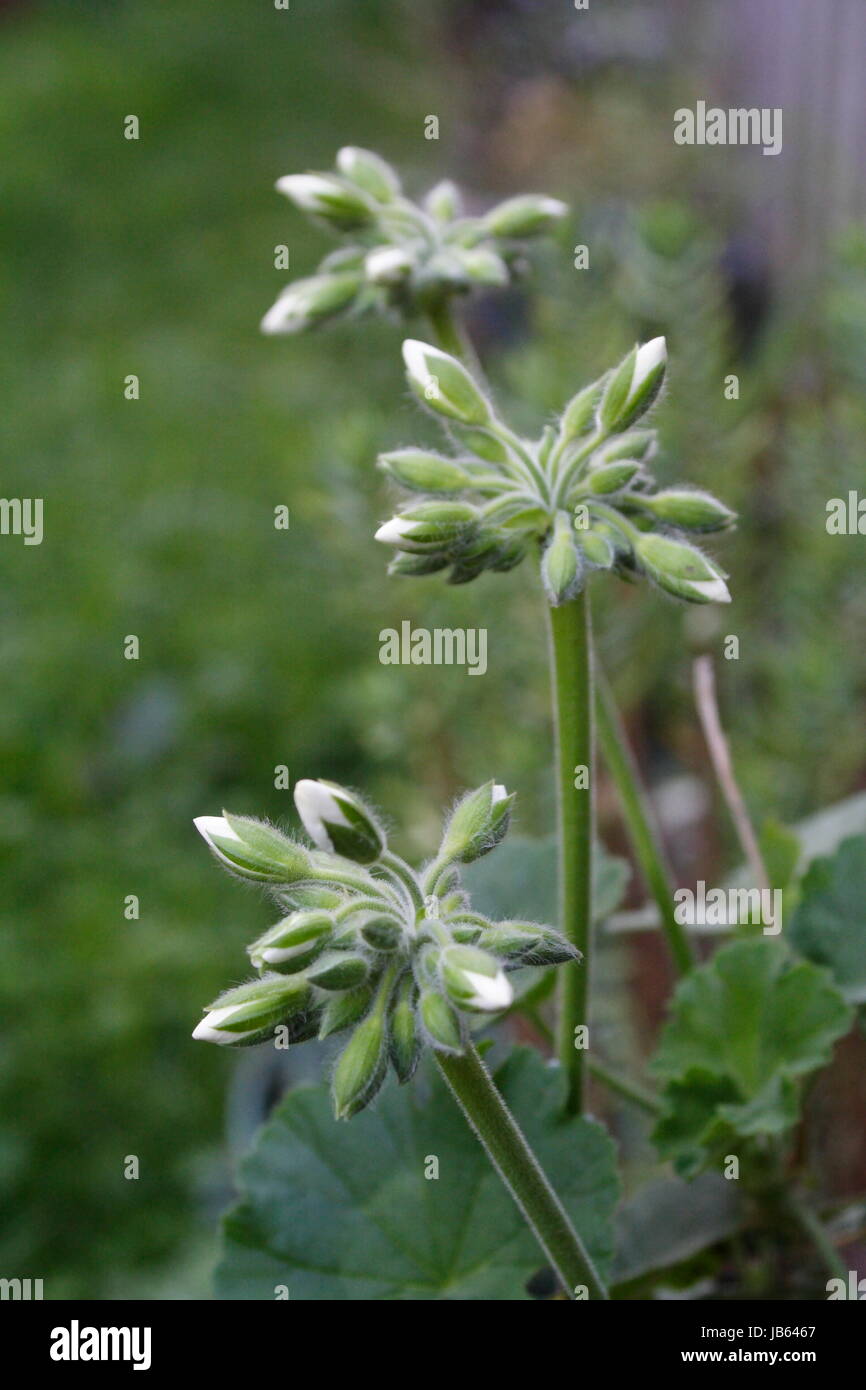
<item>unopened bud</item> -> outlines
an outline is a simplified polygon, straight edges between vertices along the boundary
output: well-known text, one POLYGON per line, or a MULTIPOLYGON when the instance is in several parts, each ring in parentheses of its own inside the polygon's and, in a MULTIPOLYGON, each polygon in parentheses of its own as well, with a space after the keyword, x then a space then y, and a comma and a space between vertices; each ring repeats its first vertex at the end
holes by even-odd
POLYGON ((405 1084, 414 1074, 420 1054, 420 1041, 417 1030, 414 1004, 415 984, 411 974, 406 974, 398 987, 396 1001, 391 1012, 390 1029, 390 1052, 392 1064, 401 1085, 405 1084))
POLYGON ((298 208, 306 213, 320 218, 342 230, 351 230, 367 224, 373 219, 368 200, 354 187, 334 175, 310 173, 285 176, 277 180, 276 189, 292 200, 298 208))
POLYGON ((374 1011, 359 1023, 337 1062, 332 1081, 332 1099, 336 1119, 347 1119, 362 1109, 374 1098, 382 1083, 387 1065, 387 1027, 385 1018, 380 1011, 374 1011))
POLYGON ((438 501, 420 503, 383 524, 375 534, 375 539, 385 544, 390 544, 402 549, 450 547, 458 541, 467 539, 477 527, 478 513, 470 504, 457 501, 438 501))
POLYGON ((311 988, 302 977, 286 978, 276 975, 247 983, 223 993, 210 1006, 192 1034, 193 1038, 225 1045, 251 1045, 272 1036, 275 1028, 306 1010, 311 998, 311 988))
POLYGON ((601 392, 601 383, 595 382, 575 395, 568 404, 562 414, 560 422, 560 439, 565 444, 586 433, 595 422, 595 416, 601 392))
POLYGON ((403 343, 403 354, 410 386, 417 397, 434 411, 467 425, 488 425, 492 418, 492 408, 468 371, 454 358, 437 348, 417 340, 408 339, 403 343))
POLYGON ((363 923, 360 929, 360 934, 365 942, 373 949, 379 952, 390 953, 396 950, 401 943, 402 935, 400 926, 390 918, 384 917, 374 917, 363 923))
POLYGON ((415 258, 404 248, 388 246, 374 248, 365 258, 364 269, 367 280, 376 285, 389 286, 400 284, 410 275, 415 263, 415 258))
POLYGON ((366 984, 356 989, 337 994, 328 1000, 321 1015, 318 1036, 322 1040, 354 1024, 366 1014, 373 1000, 374 992, 372 985, 366 984))
POLYGON ((465 279, 474 284, 492 287, 501 287, 507 285, 509 281, 508 267, 502 257, 488 248, 454 248, 453 255, 462 269, 465 279))
POLYGON ((586 480, 589 488, 594 494, 604 495, 616 492, 628 486, 641 471, 641 465, 633 460, 623 460, 603 464, 589 473, 586 480))
POLYGON ((541 562, 541 575, 546 595, 550 604, 555 607, 569 601, 579 591, 583 581, 583 571, 580 552, 576 543, 574 529, 566 512, 558 511, 555 518, 553 531, 543 552, 541 562))
POLYGON ((548 231, 564 217, 568 210, 567 205, 556 199, 540 195, 520 195, 507 200, 490 210, 483 219, 487 232, 492 235, 505 238, 521 238, 534 236, 548 231))
POLYGON ((440 974, 443 985, 449 997, 459 1008, 473 1012, 490 1013, 500 1012, 513 1002, 513 990, 499 962, 485 951, 471 946, 453 945, 443 951, 440 960, 440 974))
POLYGON ((252 964, 258 969, 268 968, 286 974, 293 974, 303 969, 317 957, 334 934, 334 920, 329 914, 313 910, 304 912, 297 912, 278 922, 247 948, 252 964))
POLYGON ((456 805, 447 823, 439 853, 441 860, 469 863, 492 850, 504 837, 507 831, 515 796, 507 793, 506 787, 491 781, 464 796, 456 805))
POLYGON ((433 989, 424 989, 419 1000, 419 1015, 427 1037, 434 1049, 456 1054, 462 1052, 464 1046, 461 1025, 457 1015, 442 993, 433 989))
POLYGON ((261 331, 266 334, 293 334, 306 330, 343 311, 354 299, 362 283, 361 276, 353 272, 321 274, 294 282, 280 296, 261 321, 261 331))
POLYGON ((425 210, 438 222, 444 224, 452 221, 462 215, 462 199, 458 188, 451 180, 443 180, 432 188, 425 197, 424 202, 425 210))
POLYGON ((289 884, 310 876, 310 863, 307 851, 264 822, 225 813, 220 817, 202 816, 195 819, 194 824, 220 863, 236 875, 253 880, 277 884, 289 884))
POLYGON ((451 493, 460 491, 470 485, 469 475, 452 460, 418 448, 408 448, 381 455, 377 465, 405 488, 423 492, 451 493))
POLYGON ((375 153, 358 147, 349 146, 339 149, 336 159, 337 167, 345 177, 380 203, 387 203, 400 193, 400 182, 395 170, 383 159, 375 153))
POLYGON ((307 833, 320 850, 336 854, 362 864, 372 863, 380 856, 385 846, 384 833, 370 810, 357 795, 336 784, 322 780, 301 779, 295 787, 294 797, 296 806, 307 833))
POLYGON ((306 971, 307 978, 311 984, 323 990, 340 992, 356 988, 364 983, 369 973, 369 962, 360 954, 344 950, 336 950, 327 952, 318 958, 313 966, 306 971))
POLYGON ((665 590, 685 600, 698 603, 725 603, 730 601, 730 595, 721 572, 699 550, 685 542, 652 532, 640 536, 635 542, 635 555, 642 569, 665 590))
POLYGON ((662 491, 650 496, 637 497, 638 506, 652 513, 658 519, 683 528, 708 532, 721 530, 730 526, 735 521, 735 513, 710 494, 699 490, 677 488, 662 491))
POLYGON ((599 408, 599 420, 606 431, 613 433, 625 430, 649 409, 661 389, 665 374, 667 358, 665 338, 659 337, 632 350, 610 377, 599 408))

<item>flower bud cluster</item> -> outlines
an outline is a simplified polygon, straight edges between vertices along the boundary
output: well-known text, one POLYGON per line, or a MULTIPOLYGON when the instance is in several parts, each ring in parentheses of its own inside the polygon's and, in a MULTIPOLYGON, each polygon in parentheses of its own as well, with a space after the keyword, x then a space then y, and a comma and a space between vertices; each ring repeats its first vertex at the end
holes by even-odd
POLYGON ((493 850, 506 834, 514 798, 492 781, 460 798, 447 819, 437 856, 417 873, 388 849, 385 831, 371 808, 356 794, 331 782, 302 780, 295 789, 295 804, 312 846, 292 840, 264 822, 228 815, 198 818, 196 825, 220 864, 235 876, 264 884, 280 906, 281 918, 247 948, 258 978, 223 993, 209 1005, 192 1036, 223 1045, 244 1046, 272 1040, 294 1043, 352 1030, 333 1072, 332 1095, 337 1118, 349 1117, 370 1103, 391 1067, 402 1084, 412 1076, 424 1045, 454 1054, 464 1051, 470 1020, 508 1010, 514 995, 507 973, 523 965, 554 965, 578 958, 576 950, 553 929, 526 922, 492 922, 472 910, 460 882, 460 867, 493 850))
POLYGON ((449 583, 466 583, 486 569, 507 570, 518 564, 531 549, 540 550, 541 575, 550 604, 557 606, 576 596, 593 570, 612 570, 626 579, 641 573, 671 595, 693 603, 729 602, 725 573, 687 535, 721 531, 734 523, 734 514, 711 494, 689 487, 658 488, 648 466, 656 450, 656 432, 646 427, 646 417, 663 387, 667 362, 665 339, 659 338, 635 347, 615 369, 573 397, 554 427, 547 427, 536 441, 520 438, 498 417, 493 403, 465 365, 434 346, 410 339, 402 345, 409 385, 418 400, 438 416, 453 446, 452 457, 409 447, 380 455, 379 466, 402 488, 406 501, 377 531, 377 539, 397 550, 389 572, 413 577, 447 569, 449 583))
POLYGON ((439 183, 419 205, 404 196, 396 171, 375 153, 354 147, 340 149, 333 172, 290 175, 280 179, 276 187, 315 222, 339 234, 345 244, 322 261, 315 275, 289 284, 266 315, 261 326, 266 334, 294 334, 351 311, 396 310, 406 315, 436 306, 450 295, 467 293, 475 287, 507 286, 519 270, 522 242, 551 230, 567 211, 564 203, 538 194, 511 198, 478 218, 464 215, 459 190, 450 182, 439 183))

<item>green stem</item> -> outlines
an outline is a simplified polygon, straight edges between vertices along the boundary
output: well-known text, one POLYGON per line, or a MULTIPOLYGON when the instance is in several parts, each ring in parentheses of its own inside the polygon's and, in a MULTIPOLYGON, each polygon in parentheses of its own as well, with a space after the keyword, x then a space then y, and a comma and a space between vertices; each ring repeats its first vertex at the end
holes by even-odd
POLYGON ((616 786, 624 816, 638 862, 651 893, 658 906, 667 940, 678 971, 685 974, 693 966, 693 953, 685 928, 676 919, 672 878, 651 807, 641 783, 640 772, 628 743, 612 692, 602 672, 597 669, 596 678, 597 699, 596 706, 598 737, 604 760, 616 786))
POLYGON ((489 1158, 515 1201, 557 1274, 569 1298, 573 1299, 577 1286, 585 1286, 590 1299, 606 1299, 608 1294, 581 1240, 474 1047, 470 1044, 464 1055, 454 1056, 436 1052, 436 1060, 447 1083, 489 1158))
POLYGON ((453 312, 449 298, 447 296, 427 307, 426 314, 439 348, 462 361, 483 385, 484 378, 478 357, 458 318, 453 312))
POLYGON ((418 880, 410 868, 400 858, 389 851, 384 851, 380 858, 380 864, 406 891, 416 911, 423 910, 424 902, 418 880))
POLYGON ((659 1116, 662 1107, 654 1095, 636 1082, 630 1080, 609 1069, 605 1064, 591 1057, 588 1061, 588 1069, 591 1075, 608 1089, 652 1116, 659 1116))
POLYGON ((572 601, 549 609, 550 656, 552 673, 559 844, 560 926, 566 937, 582 952, 583 960, 559 967, 559 1012, 556 1050, 568 1080, 568 1105, 570 1112, 579 1112, 583 1104, 585 1048, 576 1046, 576 1028, 588 1024, 587 1011, 590 971, 592 916, 592 862, 594 827, 593 686, 591 624, 588 594, 585 590, 572 601), (575 788, 576 769, 586 768, 586 787, 575 788))
MULTIPOLYGON (((603 1063, 588 1055, 587 1068, 591 1076, 612 1092, 627 1100, 648 1114, 656 1116, 660 1113, 661 1107, 655 1096, 638 1083, 625 1078, 614 1072, 603 1063)), ((524 1008, 520 1010, 547 1044, 552 1047, 554 1040, 554 1034, 536 1008, 524 1008)))
POLYGON ((813 1245, 823 1261, 828 1272, 833 1276, 847 1281, 848 1271, 844 1260, 829 1236, 816 1213, 792 1191, 786 1190, 784 1200, 787 1210, 813 1245))

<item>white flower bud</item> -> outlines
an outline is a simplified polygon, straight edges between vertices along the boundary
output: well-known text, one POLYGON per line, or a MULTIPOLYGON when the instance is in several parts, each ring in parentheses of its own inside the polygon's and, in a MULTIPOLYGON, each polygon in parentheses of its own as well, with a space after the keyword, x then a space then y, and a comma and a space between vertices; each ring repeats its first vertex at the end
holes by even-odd
POLYGON ((379 857, 385 847, 385 838, 381 828, 369 808, 354 794, 336 784, 321 780, 303 779, 296 784, 294 796, 296 806, 307 833, 320 850, 339 855, 362 864, 371 863, 379 857))
POLYGON ((276 189, 291 199, 299 209, 309 214, 323 219, 343 230, 349 230, 369 223, 373 217, 367 199, 359 191, 333 175, 310 173, 285 176, 277 180, 276 189))
POLYGON ((500 1012, 510 1006, 513 999, 512 987, 498 961, 486 952, 472 946, 454 945, 443 950, 440 962, 440 974, 443 986, 453 1003, 463 1010, 486 1013, 500 1012))
POLYGON ((408 339, 403 344, 403 354, 410 386, 417 397, 435 411, 467 425, 488 425, 493 418, 491 406, 468 371, 454 358, 437 348, 417 340, 408 339))
POLYGON ((469 863, 492 850, 506 834, 515 797, 502 785, 489 782, 463 797, 457 804, 448 821, 439 853, 441 860, 469 863))
POLYGON ((355 299, 362 282, 358 273, 345 272, 337 274, 322 274, 297 281, 287 287, 261 321, 261 331, 269 335, 298 333, 312 327, 344 310, 355 299))
POLYGON ((389 286, 401 283, 411 273, 416 259, 406 250, 399 247, 385 246, 376 248, 365 257, 364 267, 367 280, 376 285, 389 286))
POLYGON ((380 203, 390 203, 400 192, 400 183, 396 172, 387 162, 374 152, 352 146, 342 147, 338 152, 336 160, 337 167, 344 176, 380 203))
POLYGON ((494 236, 506 238, 521 238, 533 236, 547 231, 566 215, 568 208, 566 204, 554 198, 540 195, 518 195, 493 208, 483 219, 487 232, 494 236))
POLYGON ((678 597, 696 603, 730 603, 730 595, 723 576, 715 565, 699 550, 685 542, 653 532, 641 535, 634 543, 635 556, 642 569, 661 587, 678 597))
POLYGON ((290 884, 309 876, 310 866, 308 852, 265 823, 242 817, 231 816, 226 813, 223 817, 203 816, 195 819, 194 824, 220 863, 233 873, 245 878, 261 881, 290 884))
POLYGON ((212 1003, 192 1033, 193 1038, 223 1045, 249 1045, 272 1036, 274 1028, 302 1012, 309 1004, 312 994, 309 984, 301 977, 268 976, 225 992, 212 1003))

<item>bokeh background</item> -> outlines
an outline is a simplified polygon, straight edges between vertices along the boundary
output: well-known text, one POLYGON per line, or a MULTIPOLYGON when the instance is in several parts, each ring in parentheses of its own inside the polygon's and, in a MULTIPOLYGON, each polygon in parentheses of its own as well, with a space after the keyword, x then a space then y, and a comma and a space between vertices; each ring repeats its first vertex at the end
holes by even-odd
MULTIPOLYGON (((513 421, 530 429, 643 336, 667 332, 672 356, 660 477, 704 483, 743 513, 739 532, 716 551, 734 578, 731 610, 686 612, 645 589, 605 586, 596 612, 601 641, 683 882, 730 868, 739 855, 716 800, 690 697, 690 656, 737 633, 741 657, 719 671, 722 704, 743 790, 755 817, 791 822, 865 787, 862 538, 826 535, 825 502, 861 485, 866 424, 866 232, 863 225, 866 13, 858 0, 624 0, 577 13, 567 0, 290 0, 182 0, 153 4, 59 2, 0 5, 3 238, 0 445, 3 496, 45 498, 44 544, 0 537, 0 828, 4 924, 0 941, 1 1274, 45 1278, 47 1298, 206 1297, 217 1215, 231 1196, 231 1163, 279 1083, 253 1061, 193 1044, 188 1036, 203 1004, 242 970, 242 945, 267 924, 267 908, 216 873, 190 822, 227 807, 291 824, 290 793, 274 786, 275 767, 364 786, 392 817, 401 851, 429 852, 441 809, 459 789, 495 775, 519 790, 522 833, 550 831, 543 631, 528 567, 452 591, 433 581, 388 581, 372 531, 389 506, 373 461, 380 447, 420 441, 425 429, 402 384, 398 326, 365 321, 296 340, 262 339, 256 325, 288 276, 274 269, 274 247, 288 245, 293 275, 309 272, 326 247, 272 187, 280 174, 329 165, 341 143, 373 146, 400 167, 411 192, 454 176, 477 207, 529 187, 567 199, 574 215, 556 245, 537 252, 532 287, 476 301, 471 328, 513 421), (673 110, 701 99, 721 105, 784 106, 784 151, 679 148, 672 140, 673 110), (379 665, 379 631, 402 622, 489 629, 489 673, 379 665), (590 269, 574 270, 572 246, 589 245, 590 269), (276 505, 290 506, 290 531, 273 529, 276 505), (122 138, 127 114, 140 117, 140 140, 122 138), (723 398, 726 374, 739 375, 740 400, 723 398), (439 115, 439 141, 424 140, 426 115, 439 115), (140 400, 124 399, 126 375, 140 377, 140 400), (140 660, 123 659, 126 635, 139 637, 140 660), (139 1181, 123 1178, 126 1156, 140 1158, 139 1181), (129 894, 140 897, 139 920, 123 916, 129 894)), ((650 943, 624 945, 625 1003, 637 1051, 645 1050, 664 997, 663 956, 650 943)), ((624 847, 609 789, 602 788, 602 832, 613 847, 624 847)), ((865 1180, 866 1155, 852 1141, 844 1181, 865 1180)))

